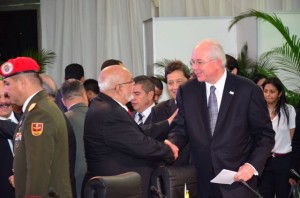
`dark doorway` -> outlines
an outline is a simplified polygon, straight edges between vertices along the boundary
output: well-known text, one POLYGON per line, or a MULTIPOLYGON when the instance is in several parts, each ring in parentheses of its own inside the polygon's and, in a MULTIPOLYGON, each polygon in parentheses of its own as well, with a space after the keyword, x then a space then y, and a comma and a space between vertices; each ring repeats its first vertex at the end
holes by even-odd
POLYGON ((25 50, 29 48, 38 49, 38 35, 37 14, 37 10, 19 10, 17 11, 1 11, 0 14, 0 62, 3 62, 10 58, 18 56, 25 50))

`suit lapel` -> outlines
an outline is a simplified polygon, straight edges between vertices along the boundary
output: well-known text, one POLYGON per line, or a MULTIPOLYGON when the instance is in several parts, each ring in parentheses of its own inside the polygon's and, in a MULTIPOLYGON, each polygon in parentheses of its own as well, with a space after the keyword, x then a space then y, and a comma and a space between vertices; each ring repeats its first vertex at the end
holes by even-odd
POLYGON ((236 85, 234 82, 234 78, 231 73, 227 72, 227 76, 223 92, 223 94, 219 111, 216 125, 215 132, 215 133, 219 131, 222 124, 225 118, 229 107, 232 99, 234 96, 236 89, 236 85))
POLYGON ((205 123, 205 128, 208 133, 211 134, 210 130, 209 121, 209 117, 207 104, 206 87, 205 82, 198 82, 197 80, 196 84, 197 88, 194 90, 199 90, 199 93, 195 95, 199 96, 198 97, 196 100, 201 102, 196 102, 194 103, 200 105, 196 108, 200 110, 199 112, 201 112, 201 115, 206 115, 204 116, 199 116, 204 120, 201 122, 205 123))

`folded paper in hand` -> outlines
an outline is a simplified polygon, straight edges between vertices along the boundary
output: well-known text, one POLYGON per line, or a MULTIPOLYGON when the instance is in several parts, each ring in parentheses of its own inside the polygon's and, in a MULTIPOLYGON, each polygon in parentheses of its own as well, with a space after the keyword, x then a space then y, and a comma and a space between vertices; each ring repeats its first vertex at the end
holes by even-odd
POLYGON ((235 183, 234 176, 235 176, 237 172, 228 170, 227 169, 223 169, 216 177, 211 180, 211 183, 225 184, 229 184, 229 185, 233 183, 234 181, 235 183))

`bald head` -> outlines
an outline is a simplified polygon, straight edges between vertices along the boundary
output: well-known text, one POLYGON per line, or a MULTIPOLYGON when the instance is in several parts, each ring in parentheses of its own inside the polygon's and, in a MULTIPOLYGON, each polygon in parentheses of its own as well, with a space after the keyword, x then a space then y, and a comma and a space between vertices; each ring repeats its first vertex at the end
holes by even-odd
POLYGON ((192 55, 191 61, 192 67, 194 73, 197 77, 198 81, 203 82, 207 82, 213 84, 215 84, 222 76, 224 74, 226 62, 225 54, 223 49, 221 45, 217 42, 213 40, 207 39, 206 39, 202 41, 194 48, 192 55))
POLYGON ((98 78, 99 86, 101 92, 105 92, 109 90, 115 89, 115 87, 119 84, 124 83, 129 77, 131 80, 132 76, 128 69, 122 65, 113 65, 108 67, 107 67, 101 71, 98 78))
POLYGON ((51 76, 44 74, 39 74, 42 81, 42 85, 43 89, 47 92, 50 97, 54 97, 54 100, 57 93, 57 86, 55 82, 51 76))
POLYGON ((100 72, 98 80, 100 91, 105 94, 124 105, 132 99, 132 93, 131 93, 134 82, 132 79, 132 76, 128 69, 122 65, 114 65, 108 67, 104 69, 100 72))

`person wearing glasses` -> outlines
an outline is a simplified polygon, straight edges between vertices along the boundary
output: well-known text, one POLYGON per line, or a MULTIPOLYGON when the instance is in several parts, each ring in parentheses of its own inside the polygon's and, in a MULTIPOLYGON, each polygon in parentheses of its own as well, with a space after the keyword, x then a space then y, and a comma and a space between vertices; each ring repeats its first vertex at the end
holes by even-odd
POLYGON ((132 99, 132 88, 134 84, 131 72, 122 65, 114 65, 105 68, 100 72, 98 80, 99 86, 101 91, 97 97, 93 99, 86 114, 84 129, 84 137, 85 153, 87 164, 87 172, 83 183, 83 187, 88 179, 95 176, 110 176, 120 174, 125 172, 132 171, 139 173, 142 179, 142 197, 149 197, 150 193, 150 187, 149 185, 151 173, 153 169, 153 164, 162 161, 172 161, 176 159, 178 154, 176 149, 172 150, 169 146, 162 142, 157 141, 151 138, 146 136, 144 132, 127 111, 126 103, 132 99))
POLYGON ((248 189, 243 182, 247 182, 249 186, 255 189, 257 188, 256 182, 257 178, 255 175, 261 174, 265 163, 270 154, 274 144, 274 133, 264 98, 261 89, 251 81, 225 70, 226 60, 224 51, 221 45, 215 41, 207 39, 200 42, 193 50, 191 60, 191 66, 197 78, 192 79, 180 86, 176 97, 177 105, 179 109, 177 117, 173 120, 174 125, 168 139, 180 148, 185 145, 188 140, 190 145, 192 163, 196 166, 198 177, 198 185, 199 197, 206 198, 212 197, 217 198, 248 197, 257 197, 256 194, 248 189), (237 181, 230 185, 211 183, 211 180, 224 169, 238 172, 231 178, 237 181))

